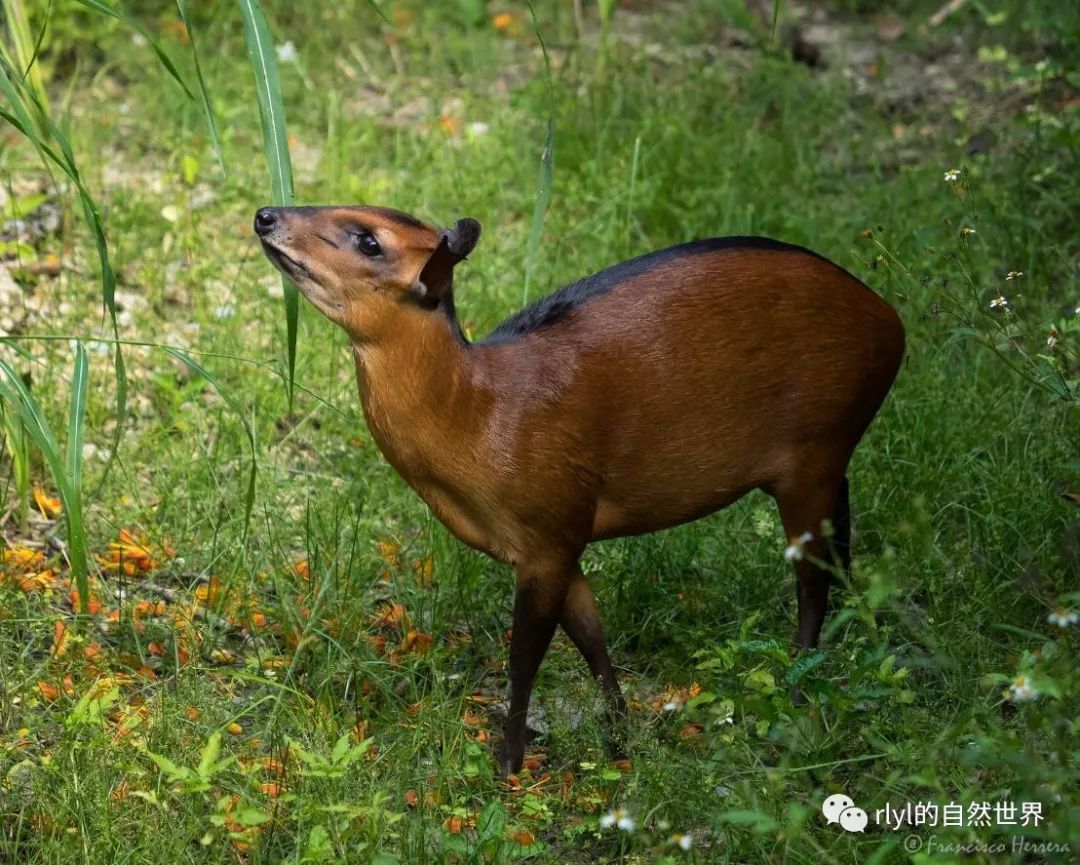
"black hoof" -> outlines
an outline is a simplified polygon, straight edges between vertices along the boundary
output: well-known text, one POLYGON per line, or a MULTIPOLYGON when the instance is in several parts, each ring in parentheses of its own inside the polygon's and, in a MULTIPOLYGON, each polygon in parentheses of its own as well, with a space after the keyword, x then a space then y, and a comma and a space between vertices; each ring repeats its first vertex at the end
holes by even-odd
POLYGON ((503 779, 521 773, 524 757, 524 748, 510 749, 504 742, 497 751, 496 758, 496 776, 503 779))

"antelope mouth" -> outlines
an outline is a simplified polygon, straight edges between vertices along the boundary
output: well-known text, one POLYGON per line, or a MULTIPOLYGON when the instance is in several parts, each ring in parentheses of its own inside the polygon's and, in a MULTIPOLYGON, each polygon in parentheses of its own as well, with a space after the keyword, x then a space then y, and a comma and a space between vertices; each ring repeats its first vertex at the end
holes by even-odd
POLYGON ((260 241, 265 253, 272 263, 289 276, 312 278, 311 270, 302 262, 294 258, 262 237, 260 241))

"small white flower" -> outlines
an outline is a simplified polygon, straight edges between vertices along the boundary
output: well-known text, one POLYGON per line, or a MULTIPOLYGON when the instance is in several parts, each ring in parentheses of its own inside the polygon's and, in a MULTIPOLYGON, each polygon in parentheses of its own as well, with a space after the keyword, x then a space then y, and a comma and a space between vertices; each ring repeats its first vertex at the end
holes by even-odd
POLYGON ((614 826, 621 830, 629 833, 634 831, 636 824, 627 811, 623 809, 616 809, 604 815, 599 822, 600 827, 606 829, 611 828, 614 826))
POLYGON ((1058 341, 1058 336, 1056 331, 1052 330, 1048 336, 1046 344, 1048 348, 1054 348, 1058 341))
POLYGON ((1014 679, 1009 689, 1011 698, 1017 702, 1032 701, 1036 699, 1040 696, 1040 692, 1034 688, 1029 677, 1021 675, 1014 679))
POLYGON ((990 301, 989 305, 991 309, 1003 309, 1007 307, 1009 302, 1004 296, 998 296, 990 301))
POLYGON ((1080 306, 1077 306, 1074 310, 1074 314, 1078 316, 1080 316, 1080 306))
POLYGON ((682 708, 682 702, 674 700, 666 703, 662 706, 662 711, 670 713, 678 711, 682 708))
POLYGON ((728 717, 720 718, 716 719, 715 724, 718 726, 722 726, 728 724, 734 724, 733 716, 726 716, 728 717))
POLYGON ((688 851, 692 848, 693 842, 693 838, 691 833, 678 833, 671 836, 669 840, 672 844, 677 846, 684 851, 688 851))
POLYGON ((803 559, 805 545, 811 541, 813 537, 810 532, 804 532, 801 536, 790 543, 786 548, 784 554, 785 560, 789 562, 799 561, 803 559))
POLYGON ((278 62, 283 64, 296 63, 297 59, 297 52, 295 46, 290 40, 275 47, 278 62))
POLYGON ((472 136, 483 136, 490 133, 490 126, 488 123, 480 121, 474 121, 469 124, 468 131, 472 136))
POLYGON ((235 313, 235 306, 228 304, 227 304, 216 307, 213 313, 216 319, 224 319, 232 317, 235 313))
POLYGON ((1015 279, 1019 279, 1024 276, 1023 272, 1017 271, 1011 271, 1006 274, 1005 279, 1006 281, 1010 281, 1015 279))
POLYGON ((955 183, 959 181, 961 174, 960 169, 949 169, 944 174, 944 180, 948 183, 955 183))
POLYGON ((1048 614, 1047 619, 1050 623, 1056 625, 1061 628, 1065 628, 1075 624, 1080 621, 1080 617, 1075 611, 1067 610, 1064 608, 1059 608, 1048 614))

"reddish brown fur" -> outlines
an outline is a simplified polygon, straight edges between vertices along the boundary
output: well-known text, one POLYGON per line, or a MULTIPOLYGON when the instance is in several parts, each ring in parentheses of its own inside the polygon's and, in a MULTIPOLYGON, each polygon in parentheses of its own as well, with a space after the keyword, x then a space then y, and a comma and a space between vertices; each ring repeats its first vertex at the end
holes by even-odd
POLYGON ((557 623, 563 625, 611 694, 616 717, 624 712, 591 593, 576 563, 591 540, 649 532, 703 516, 760 487, 777 499, 788 536, 815 535, 796 568, 799 580, 799 645, 815 646, 825 611, 829 575, 809 560, 830 555, 820 529, 825 519, 844 523, 834 551, 846 565, 846 470, 851 454, 891 386, 903 351, 903 327, 892 308, 846 272, 815 255, 792 248, 732 247, 667 259, 592 297, 559 320, 509 339, 469 345, 446 310, 450 285, 432 276, 441 262, 448 271, 476 242, 405 221, 385 209, 340 207, 273 211, 274 226, 257 228, 271 257, 322 312, 345 329, 352 341, 362 405, 372 434, 387 459, 461 541, 517 568, 518 586, 511 657, 512 698, 502 768, 515 772, 523 749, 524 716, 533 676, 557 623), (357 252, 349 231, 370 230, 384 250, 376 259, 357 252))

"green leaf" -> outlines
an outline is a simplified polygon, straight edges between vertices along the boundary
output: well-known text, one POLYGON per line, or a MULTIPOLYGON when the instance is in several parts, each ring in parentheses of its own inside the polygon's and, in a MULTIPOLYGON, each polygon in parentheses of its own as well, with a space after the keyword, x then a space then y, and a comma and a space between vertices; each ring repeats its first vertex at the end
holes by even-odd
POLYGON ((685 705, 685 709, 690 710, 702 705, 706 705, 712 703, 717 699, 717 695, 708 691, 704 691, 696 696, 689 699, 685 705))
POLYGON ((93 689, 88 691, 73 708, 65 720, 65 725, 68 729, 87 724, 100 724, 106 711, 118 701, 120 696, 119 688, 115 686, 103 694, 95 696, 93 689))
POLYGON ((198 158, 191 154, 184 154, 181 160, 181 173, 183 181, 186 185, 190 186, 194 185, 197 180, 200 166, 198 158))
POLYGON ((826 660, 827 656, 823 650, 818 649, 802 654, 792 662, 785 676, 785 683, 790 686, 797 684, 811 671, 821 665, 826 660))
POLYGON ((158 766, 161 771, 167 775, 170 782, 176 782, 188 779, 192 774, 191 770, 185 767, 179 766, 162 755, 147 751, 147 756, 158 766))
POLYGON ((232 816, 234 821, 245 826, 256 826, 266 822, 270 819, 270 815, 261 809, 253 806, 247 806, 236 811, 232 816))
POLYGON ((200 761, 196 770, 199 776, 205 778, 209 776, 216 762, 220 749, 222 737, 220 731, 214 731, 209 737, 206 745, 203 750, 200 761))
POLYGON ((485 805, 478 816, 476 824, 478 839, 481 843, 486 840, 494 838, 501 838, 504 834, 506 822, 506 814, 500 801, 492 800, 485 805))
POLYGON ((766 695, 773 693, 776 689, 775 680, 772 674, 766 670, 762 669, 757 669, 750 672, 744 679, 744 685, 748 688, 766 695))
POLYGON ((335 744, 331 752, 331 762, 338 763, 342 762, 348 753, 350 747, 349 734, 347 733, 341 735, 335 744))

